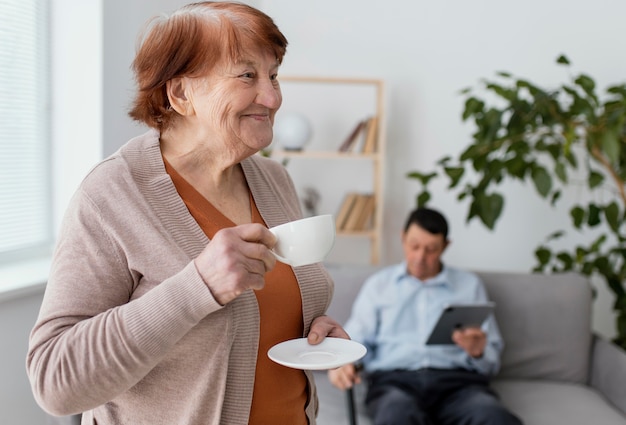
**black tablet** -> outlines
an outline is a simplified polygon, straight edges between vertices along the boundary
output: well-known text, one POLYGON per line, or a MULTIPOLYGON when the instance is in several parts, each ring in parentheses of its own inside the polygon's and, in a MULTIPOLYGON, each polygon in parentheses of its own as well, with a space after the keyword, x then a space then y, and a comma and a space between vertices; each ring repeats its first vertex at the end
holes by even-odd
POLYGON ((473 327, 480 327, 487 318, 493 311, 496 303, 490 302, 478 304, 459 304, 449 305, 443 310, 426 343, 428 345, 454 344, 451 338, 453 331, 458 328, 473 327))

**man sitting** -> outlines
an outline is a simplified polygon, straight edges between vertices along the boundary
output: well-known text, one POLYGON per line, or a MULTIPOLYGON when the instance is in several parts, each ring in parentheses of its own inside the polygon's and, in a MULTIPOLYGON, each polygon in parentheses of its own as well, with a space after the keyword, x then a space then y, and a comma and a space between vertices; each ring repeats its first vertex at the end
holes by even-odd
MULTIPOLYGON (((405 259, 402 263, 382 269, 366 281, 355 301, 350 318, 344 327, 353 340, 363 343, 369 350, 363 361, 368 387, 366 405, 375 425, 458 425, 520 425, 521 421, 503 406, 489 384, 489 377, 498 372, 503 344, 494 316, 489 317, 481 328, 474 327, 454 330, 452 337, 455 345, 426 345, 426 341, 441 312, 449 304, 483 303, 489 300, 483 285, 477 275, 444 265, 440 258, 449 244, 447 221, 438 211, 419 207, 408 216, 402 236, 402 243, 405 259)), ((350 364, 328 372, 330 381, 339 389, 346 389, 361 381, 355 365, 350 364)))

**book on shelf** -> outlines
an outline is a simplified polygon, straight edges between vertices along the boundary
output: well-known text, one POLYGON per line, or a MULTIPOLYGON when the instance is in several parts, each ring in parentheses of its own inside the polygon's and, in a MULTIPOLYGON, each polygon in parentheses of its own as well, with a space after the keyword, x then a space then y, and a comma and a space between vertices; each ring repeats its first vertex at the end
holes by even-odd
POLYGON ((366 196, 366 200, 359 215, 359 219, 357 221, 355 230, 368 230, 372 228, 373 220, 375 209, 375 197, 372 193, 366 196))
POLYGON ((378 129, 378 117, 374 116, 368 120, 367 130, 364 143, 362 153, 373 153, 377 151, 378 129))
POLYGON ((372 116, 358 122, 348 136, 339 147, 339 152, 369 153, 373 153, 377 151, 378 129, 378 116, 372 116))
POLYGON ((366 120, 360 120, 353 129, 348 136, 340 146, 339 149, 340 152, 348 152, 352 150, 357 140, 361 136, 366 124, 366 120))
POLYGON ((349 152, 356 153, 361 153, 363 149, 370 122, 369 118, 362 120, 363 124, 361 130, 355 139, 349 152))
POLYGON ((359 219, 361 213, 365 205, 366 201, 365 195, 358 194, 355 200, 348 216, 342 229, 341 230, 349 231, 353 231, 357 230, 357 223, 359 219))
POLYGON ((348 195, 351 199, 352 197, 350 207, 346 217, 342 220, 341 225, 337 230, 348 231, 358 231, 365 230, 371 227, 371 223, 375 207, 375 198, 373 194, 364 194, 352 193, 348 195))
POLYGON ((351 192, 346 194, 340 207, 336 217, 336 229, 341 230, 344 228, 346 221, 354 205, 355 201, 359 195, 355 192, 351 192))

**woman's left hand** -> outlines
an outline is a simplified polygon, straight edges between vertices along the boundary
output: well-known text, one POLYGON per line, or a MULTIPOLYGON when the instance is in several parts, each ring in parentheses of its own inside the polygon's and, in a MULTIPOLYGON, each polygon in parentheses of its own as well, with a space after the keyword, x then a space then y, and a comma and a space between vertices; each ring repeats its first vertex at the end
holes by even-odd
POLYGON ((309 343, 315 345, 321 343, 325 337, 335 337, 339 338, 350 339, 350 337, 338 322, 328 316, 319 316, 313 320, 307 338, 309 343))

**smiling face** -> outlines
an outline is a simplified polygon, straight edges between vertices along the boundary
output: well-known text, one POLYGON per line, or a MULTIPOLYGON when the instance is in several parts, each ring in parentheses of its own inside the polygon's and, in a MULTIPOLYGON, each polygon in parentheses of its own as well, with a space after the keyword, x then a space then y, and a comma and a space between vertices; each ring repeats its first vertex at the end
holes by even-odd
POLYGON ((132 65, 138 90, 132 107, 129 113, 131 117, 163 132, 168 130, 173 121, 178 121, 180 117, 178 110, 172 105, 168 86, 174 80, 184 77, 195 77, 206 76, 224 61, 239 63, 249 59, 256 59, 255 55, 248 55, 252 51, 271 51, 272 60, 281 63, 285 55, 288 42, 271 17, 251 6, 236 2, 197 2, 186 5, 169 15, 161 15, 150 20, 147 31, 142 34, 141 41, 132 65))
POLYGON ((408 273, 417 278, 423 281, 437 275, 441 270, 441 257, 449 243, 442 234, 432 234, 416 224, 411 224, 406 231, 402 235, 402 245, 405 258, 407 265, 408 273))
POLYGON ((185 143, 187 154, 194 153, 205 158, 227 157, 226 162, 236 163, 266 147, 272 142, 274 117, 282 102, 282 97, 277 78, 279 64, 275 56, 269 51, 256 51, 248 50, 236 64, 227 59, 212 68, 206 75, 195 77, 179 77, 168 81, 167 88, 170 103, 178 115, 162 139, 167 143, 185 143))
POLYGON ((176 78, 169 83, 169 95, 172 106, 181 116, 174 125, 177 131, 183 130, 186 134, 191 135, 200 143, 207 143, 218 148, 225 148, 246 156, 255 153, 269 145, 272 141, 274 117, 282 102, 282 97, 277 78, 279 64, 272 52, 248 52, 237 64, 227 60, 212 69, 207 76, 176 78))

